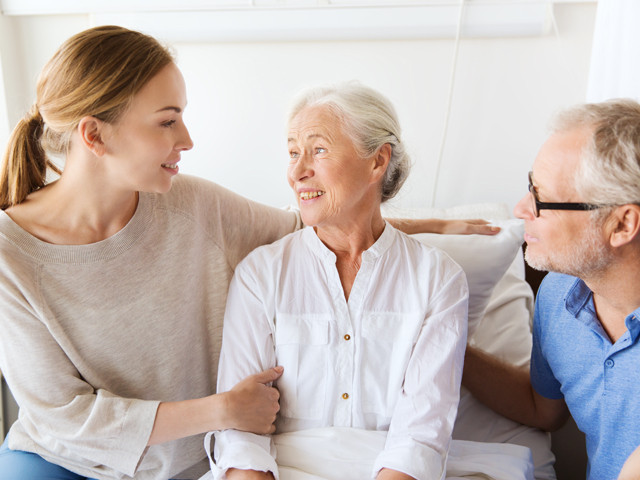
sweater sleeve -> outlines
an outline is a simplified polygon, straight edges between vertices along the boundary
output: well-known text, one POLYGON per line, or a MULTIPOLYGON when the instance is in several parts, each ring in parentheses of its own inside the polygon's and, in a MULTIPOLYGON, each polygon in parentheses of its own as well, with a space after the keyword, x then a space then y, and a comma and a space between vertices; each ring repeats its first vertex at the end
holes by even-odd
POLYGON ((205 180, 192 177, 187 177, 179 188, 186 191, 184 197, 190 209, 195 204, 197 209, 205 209, 205 212, 198 212, 194 214, 208 219, 207 227, 209 234, 224 252, 231 268, 235 269, 236 265, 249 253, 259 246, 269 244, 303 227, 298 210, 292 209, 284 209, 268 206, 248 199, 221 186, 205 180))
POLYGON ((8 276, 20 276, 23 271, 19 267, 12 269, 3 264, 4 274, 0 283, 0 332, 0 367, 20 408, 19 440, 14 439, 13 430, 9 438, 9 447, 34 451, 49 459, 64 458, 67 463, 85 468, 102 466, 132 477, 146 451, 146 445, 154 423, 158 402, 121 398, 108 391, 93 387, 79 373, 52 333, 41 320, 42 310, 36 287, 32 291, 24 286, 36 282, 15 281, 8 276))

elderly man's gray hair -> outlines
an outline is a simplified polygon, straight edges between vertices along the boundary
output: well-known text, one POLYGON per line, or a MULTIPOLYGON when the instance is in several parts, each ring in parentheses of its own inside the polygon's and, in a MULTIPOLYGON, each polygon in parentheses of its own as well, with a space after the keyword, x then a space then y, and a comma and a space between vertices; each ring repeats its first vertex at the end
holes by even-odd
MULTIPOLYGON (((556 132, 568 131, 577 128, 590 128, 593 133, 583 152, 575 181, 575 188, 585 202, 617 205, 640 202, 640 104, 630 99, 617 99, 599 103, 585 104, 568 109, 558 115, 552 128, 556 132)), ((599 215, 596 210, 593 215, 599 215)))

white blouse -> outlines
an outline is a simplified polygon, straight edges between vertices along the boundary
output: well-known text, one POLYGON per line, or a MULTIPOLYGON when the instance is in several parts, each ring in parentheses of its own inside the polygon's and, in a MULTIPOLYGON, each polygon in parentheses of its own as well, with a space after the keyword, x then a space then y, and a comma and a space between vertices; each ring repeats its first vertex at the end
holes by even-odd
MULTIPOLYGON (((383 234, 362 256, 362 261, 347 303, 335 264, 337 258, 319 239, 312 227, 293 233, 270 245, 256 249, 238 266, 231 284, 226 309, 218 379, 218 392, 227 391, 246 376, 276 365, 284 366, 283 376, 275 383, 281 394, 277 433, 329 426, 337 426, 388 431, 386 445, 373 466, 372 477, 383 467, 400 471, 418 479, 444 479, 445 463, 457 410, 466 338, 468 288, 463 270, 442 251, 424 245, 386 224, 383 234)), ((231 430, 216 432, 214 477, 221 478, 228 467, 270 471, 278 478, 275 450, 269 437, 231 430)))

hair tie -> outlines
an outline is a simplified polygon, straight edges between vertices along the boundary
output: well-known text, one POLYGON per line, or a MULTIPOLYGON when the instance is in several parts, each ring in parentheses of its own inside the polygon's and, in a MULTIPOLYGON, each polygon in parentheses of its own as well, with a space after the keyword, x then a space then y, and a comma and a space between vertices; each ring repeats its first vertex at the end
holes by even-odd
POLYGON ((41 114, 37 105, 38 104, 34 104, 29 111, 26 116, 25 120, 29 123, 35 123, 39 125, 40 125, 44 124, 44 120, 41 114))

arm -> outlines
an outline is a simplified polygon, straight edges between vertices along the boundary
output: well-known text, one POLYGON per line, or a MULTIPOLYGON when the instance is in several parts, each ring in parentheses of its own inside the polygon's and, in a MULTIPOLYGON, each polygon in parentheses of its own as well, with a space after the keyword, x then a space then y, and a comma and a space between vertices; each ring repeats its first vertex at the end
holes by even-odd
POLYGON ((298 211, 272 207, 250 200, 225 188, 202 179, 194 179, 200 186, 198 193, 203 198, 198 203, 206 208, 205 216, 208 220, 207 228, 211 236, 226 253, 230 267, 234 270, 238 263, 257 247, 271 243, 294 231, 304 227, 298 211))
POLYGON ((104 471, 113 470, 133 476, 145 450, 147 438, 150 434, 158 403, 154 401, 119 397, 106 390, 94 387, 83 378, 65 352, 29 306, 21 303, 18 297, 3 294, 0 301, 3 305, 0 330, 0 363, 3 373, 22 412, 21 417, 27 429, 38 428, 33 430, 37 441, 50 448, 52 444, 74 456, 101 467, 104 471))
POLYGON ((276 415, 279 408, 278 403, 279 394, 276 389, 266 385, 280 378, 282 370, 279 366, 255 375, 251 375, 238 383, 228 392, 212 395, 204 398, 184 401, 160 403, 148 445, 161 443, 213 430, 234 429, 262 434, 273 433, 276 415))
POLYGON ((375 460, 374 471, 379 471, 380 478, 396 478, 399 472, 418 478, 440 478, 444 471, 459 400, 462 366, 466 337, 467 303, 468 296, 465 275, 458 266, 438 255, 416 265, 416 269, 429 271, 431 277, 426 281, 425 302, 422 323, 417 338, 413 340, 413 344, 396 405, 393 410, 385 447, 375 460), (397 472, 383 472, 383 468, 397 472))
POLYGON ((4 314, 1 318, 3 334, 0 338, 0 363, 9 384, 21 408, 28 413, 28 421, 38 426, 40 434, 45 435, 44 444, 51 438, 77 456, 121 472, 128 472, 138 464, 146 446, 152 445, 205 432, 209 429, 231 427, 263 433, 272 431, 278 405, 278 391, 263 384, 279 378, 281 372, 273 369, 243 380, 228 393, 191 400, 162 403, 156 401, 122 397, 94 386, 84 379, 71 360, 42 323, 13 297, 3 296, 4 314))
MULTIPOLYGON (((255 272, 249 268, 247 262, 243 262, 237 269, 230 286, 224 320, 223 339, 218 372, 218 391, 223 392, 236 383, 238 379, 250 373, 273 367, 276 360, 271 325, 269 319, 273 318, 262 299, 270 298, 267 287, 270 282, 255 278, 255 272)), ((270 437, 230 429, 216 432, 215 455, 217 465, 222 471, 226 471, 229 478, 271 478, 265 476, 277 471, 274 448, 270 437)))
POLYGON ((569 412, 563 399, 548 399, 537 393, 532 387, 528 370, 519 368, 505 363, 494 357, 476 348, 468 346, 465 356, 463 379, 463 385, 479 400, 500 414, 517 422, 550 431, 560 428, 568 418, 569 412))
POLYGON ((469 234, 492 235, 499 233, 500 227, 490 225, 484 220, 477 219, 465 220, 422 219, 411 219, 387 218, 386 220, 393 226, 407 234, 426 233, 451 234, 469 234))
POLYGON ((636 480, 640 479, 640 445, 634 451, 628 458, 625 463, 618 477, 618 480, 636 480))

